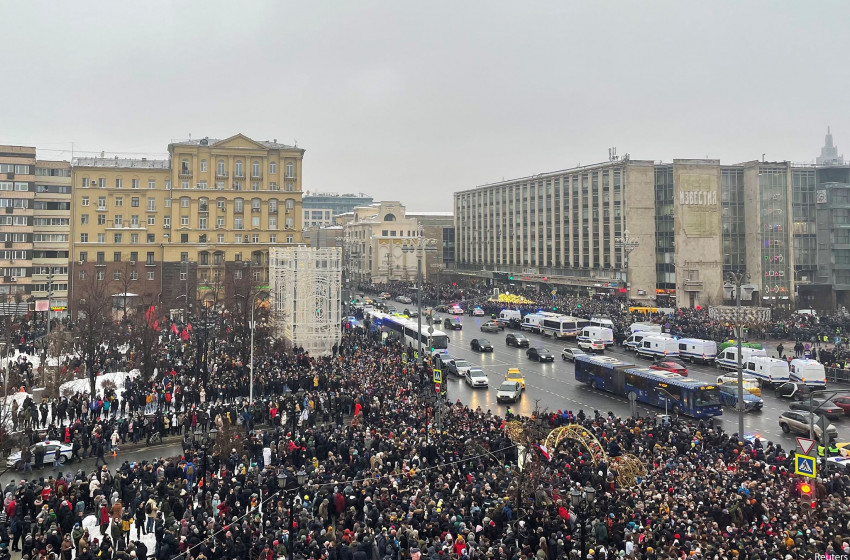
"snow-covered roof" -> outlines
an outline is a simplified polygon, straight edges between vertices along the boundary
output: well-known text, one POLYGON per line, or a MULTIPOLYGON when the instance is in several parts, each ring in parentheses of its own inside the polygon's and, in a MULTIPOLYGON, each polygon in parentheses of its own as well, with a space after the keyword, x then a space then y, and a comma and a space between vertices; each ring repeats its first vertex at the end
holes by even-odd
POLYGON ((120 158, 116 156, 115 158, 101 157, 80 157, 72 159, 74 167, 101 167, 124 168, 155 169, 170 169, 170 160, 162 160, 142 158, 138 159, 128 158, 120 158))

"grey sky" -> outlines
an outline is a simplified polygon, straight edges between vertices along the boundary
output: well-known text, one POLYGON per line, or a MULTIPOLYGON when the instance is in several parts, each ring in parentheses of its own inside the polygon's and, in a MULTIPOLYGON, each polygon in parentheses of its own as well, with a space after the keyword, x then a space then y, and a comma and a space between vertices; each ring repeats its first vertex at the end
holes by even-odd
MULTIPOLYGON (((399 199, 415 210, 451 210, 451 192, 488 182, 606 160, 608 146, 642 160, 708 156, 729 163, 754 159, 811 161, 817 154, 828 124, 840 149, 850 155, 850 117, 845 107, 850 78, 842 57, 848 52, 847 5, 841 2, 396 2, 268 2, 197 1, 61 2, 7 1, 0 5, 4 42, 0 55, 6 78, 0 93, 0 141, 56 150, 70 149, 114 152, 163 153, 170 139, 205 136, 225 137, 240 131, 253 138, 294 142, 305 149, 304 188, 313 191, 365 192, 378 199, 399 199)), ((41 151, 40 156, 68 159, 69 153, 41 151)))

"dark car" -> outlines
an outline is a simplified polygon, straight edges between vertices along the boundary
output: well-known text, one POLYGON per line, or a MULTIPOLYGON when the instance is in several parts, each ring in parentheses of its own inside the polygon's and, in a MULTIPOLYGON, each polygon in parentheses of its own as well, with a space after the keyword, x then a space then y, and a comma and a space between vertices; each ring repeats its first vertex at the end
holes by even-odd
POLYGON ((832 399, 833 403, 844 410, 845 415, 850 415, 850 396, 837 396, 832 399))
POLYGON ((785 382, 775 387, 774 392, 775 396, 779 398, 787 398, 796 400, 807 399, 812 390, 812 388, 804 384, 799 384, 795 382, 785 382))
POLYGON ((526 354, 529 359, 535 360, 541 362, 550 361, 554 362, 554 356, 548 349, 540 347, 532 347, 527 350, 526 354))
POLYGON ((505 340, 507 346, 522 347, 529 347, 529 341, 524 335, 520 334, 508 333, 505 340))
POLYGON ((443 322, 444 328, 454 330, 461 330, 463 326, 461 320, 456 317, 446 317, 443 322))
POLYGON ((829 418, 837 418, 843 416, 844 410, 835 403, 833 401, 816 398, 810 399, 806 398, 790 404, 790 409, 794 410, 809 411, 810 404, 816 414, 825 416, 829 418))
POLYGON ((493 345, 489 340, 485 339, 473 339, 470 343, 472 350, 482 352, 493 352, 493 345))

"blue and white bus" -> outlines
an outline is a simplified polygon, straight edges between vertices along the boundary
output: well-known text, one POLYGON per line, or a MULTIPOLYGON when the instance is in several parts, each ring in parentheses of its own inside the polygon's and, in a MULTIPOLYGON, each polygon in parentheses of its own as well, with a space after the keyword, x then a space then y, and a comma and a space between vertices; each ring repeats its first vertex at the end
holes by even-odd
POLYGON ((379 329, 389 333, 396 333, 408 348, 415 349, 417 345, 417 341, 421 340, 422 347, 427 351, 448 349, 449 336, 442 331, 435 329, 429 332, 432 328, 424 322, 420 331, 417 321, 374 311, 369 314, 374 329, 379 329))
POLYGON ((717 386, 686 378, 674 373, 636 367, 615 358, 607 357, 576 356, 575 361, 575 376, 577 381, 589 384, 594 388, 604 390, 617 395, 626 397, 633 393, 636 401, 662 408, 666 407, 674 412, 697 418, 704 418, 722 415, 722 407, 717 386))

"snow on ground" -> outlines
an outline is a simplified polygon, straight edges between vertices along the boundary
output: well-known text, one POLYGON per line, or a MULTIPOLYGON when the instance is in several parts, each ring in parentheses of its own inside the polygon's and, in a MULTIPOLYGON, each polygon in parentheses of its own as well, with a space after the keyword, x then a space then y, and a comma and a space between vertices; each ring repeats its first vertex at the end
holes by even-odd
MULTIPOLYGON (((124 388, 126 380, 133 380, 141 373, 137 368, 128 372, 111 372, 102 374, 96 378, 96 390, 100 395, 103 391, 103 385, 108 382, 113 383, 116 387, 116 393, 120 396, 124 388)), ((90 388, 89 378, 83 378, 66 382, 61 385, 59 391, 61 395, 68 393, 84 392, 88 392, 90 388)))
MULTIPOLYGON (((92 541, 96 538, 101 543, 103 539, 98 522, 98 517, 95 515, 88 515, 83 520, 82 525, 83 529, 88 529, 90 537, 92 541)), ((142 534, 140 539, 147 547, 149 557, 154 554, 156 547, 156 539, 154 533, 149 533, 143 536, 142 534)), ((136 519, 131 525, 131 541, 136 541, 136 519)), ((107 528, 107 534, 110 534, 110 528, 107 528)), ((115 549, 115 543, 113 543, 113 549, 115 549)), ((142 519, 142 524, 146 521, 142 519)), ((125 503, 125 510, 127 506, 125 503)))

